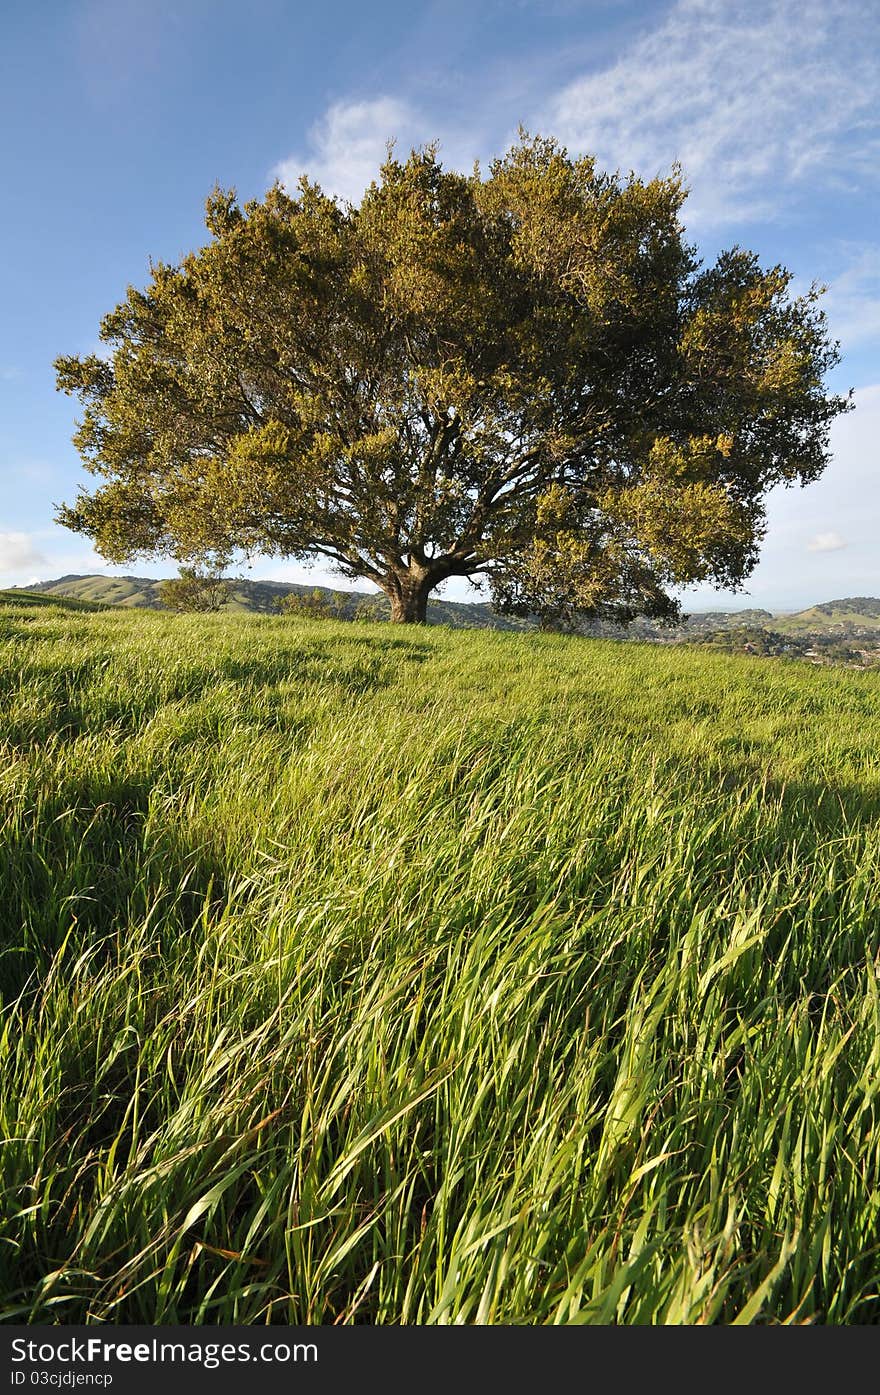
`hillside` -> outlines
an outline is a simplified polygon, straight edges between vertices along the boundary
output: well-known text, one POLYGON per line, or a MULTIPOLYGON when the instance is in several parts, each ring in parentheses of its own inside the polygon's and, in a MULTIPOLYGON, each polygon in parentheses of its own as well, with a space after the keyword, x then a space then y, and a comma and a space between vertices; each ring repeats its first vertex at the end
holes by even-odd
POLYGON ((774 627, 784 632, 824 632, 854 635, 880 631, 880 598, 856 597, 835 600, 819 604, 792 615, 788 615, 774 620, 774 627))
MULTIPOLYGON (((390 612, 385 596, 358 591, 339 593, 330 589, 297 584, 236 578, 232 583, 230 599, 226 607, 227 611, 278 614, 278 601, 289 595, 306 596, 318 591, 328 599, 338 596, 345 598, 346 618, 354 618, 360 608, 368 610, 371 619, 382 619, 390 612)), ((157 580, 128 576, 121 578, 72 574, 30 586, 28 591, 129 608, 161 609, 157 580)), ((498 615, 486 604, 434 600, 428 604, 428 623, 449 625, 454 628, 485 628, 503 630, 521 630, 529 627, 526 621, 498 615)))
POLYGON ((85 599, 57 593, 41 593, 35 590, 30 590, 13 588, 8 590, 0 590, 0 606, 9 604, 22 607, 44 607, 48 605, 60 606, 66 609, 87 612, 95 612, 106 608, 105 604, 92 602, 85 599))
MULTIPOLYGON (((732 627, 763 627, 782 634, 834 633, 839 634, 880 631, 880 599, 862 597, 828 601, 796 613, 776 613, 756 607, 732 611, 694 611, 682 624, 669 629, 649 620, 638 620, 627 631, 606 624, 586 628, 588 633, 620 638, 657 639, 672 642, 697 634, 732 627)), ((359 591, 340 593, 327 588, 279 582, 235 578, 227 611, 278 614, 278 601, 289 595, 307 596, 316 591, 328 599, 336 597, 345 603, 343 618, 352 618, 360 611, 371 619, 384 619, 389 612, 386 597, 359 591)), ((101 605, 161 609, 157 581, 147 578, 73 574, 31 585, 27 592, 74 598, 101 605)), ((488 604, 437 600, 429 602, 429 622, 459 628, 483 628, 520 631, 534 628, 526 620, 498 615, 488 604)))
POLYGON ((876 1324, 880 1136, 877 889, 880 818, 880 675, 763 662, 714 652, 533 634, 470 633, 229 614, 192 618, 118 605, 93 614, 22 599, 5 604, 0 639, 0 984, 6 1027, 0 1059, 0 1132, 5 1140, 0 1315, 19 1323, 702 1324, 876 1324))

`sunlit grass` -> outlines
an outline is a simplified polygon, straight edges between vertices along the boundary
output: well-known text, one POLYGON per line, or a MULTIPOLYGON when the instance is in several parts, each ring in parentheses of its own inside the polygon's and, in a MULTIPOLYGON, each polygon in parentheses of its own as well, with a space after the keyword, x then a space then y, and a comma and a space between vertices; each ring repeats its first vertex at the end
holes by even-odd
POLYGON ((880 675, 559 637, 369 627, 244 616, 198 617, 0 607, 0 978, 5 1004, 0 1074, 4 1194, 0 1270, 5 1319, 38 1322, 863 1323, 879 1321, 880 987, 880 675))

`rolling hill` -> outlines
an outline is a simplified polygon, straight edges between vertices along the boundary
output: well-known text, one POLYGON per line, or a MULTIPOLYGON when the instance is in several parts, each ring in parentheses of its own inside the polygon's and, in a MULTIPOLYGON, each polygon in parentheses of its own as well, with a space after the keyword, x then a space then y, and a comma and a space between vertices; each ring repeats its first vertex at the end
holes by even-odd
MULTIPOLYGON (((28 588, 28 594, 39 593, 43 596, 70 598, 103 606, 109 605, 130 608, 162 609, 158 588, 160 580, 133 576, 117 577, 69 574, 56 579, 34 584, 28 588)), ((367 612, 370 619, 386 619, 390 608, 384 596, 358 591, 341 593, 328 588, 279 582, 233 578, 231 594, 226 610, 270 614, 278 614, 278 603, 290 595, 310 595, 317 591, 326 599, 343 596, 345 606, 341 618, 353 619, 358 612, 367 612)), ((429 623, 449 625, 454 628, 483 628, 501 630, 521 630, 531 628, 527 621, 498 615, 486 604, 434 600, 428 606, 429 623)), ((14 590, 8 594, 17 599, 26 593, 14 590)))
MULTIPOLYGON (((744 625, 792 635, 823 634, 850 637, 880 634, 880 598, 852 597, 826 601, 795 613, 776 613, 755 607, 734 611, 691 612, 681 625, 667 629, 648 619, 638 619, 628 631, 599 622, 587 632, 607 637, 675 641, 701 633, 744 625)), ((66 598, 96 606, 161 609, 157 579, 132 576, 118 577, 70 574, 7 593, 11 599, 66 598)), ((276 614, 279 602, 289 595, 307 596, 317 592, 325 599, 340 598, 340 618, 382 620, 388 617, 388 602, 384 596, 358 591, 341 593, 328 588, 289 583, 234 578, 227 611, 276 614)), ((497 614, 489 604, 435 600, 428 604, 428 623, 460 628, 524 631, 535 628, 530 621, 497 614)))
POLYGON ((784 632, 795 633, 801 632, 853 634, 858 632, 873 631, 880 633, 880 599, 869 597, 851 597, 821 603, 792 615, 781 617, 774 621, 774 627, 784 632))

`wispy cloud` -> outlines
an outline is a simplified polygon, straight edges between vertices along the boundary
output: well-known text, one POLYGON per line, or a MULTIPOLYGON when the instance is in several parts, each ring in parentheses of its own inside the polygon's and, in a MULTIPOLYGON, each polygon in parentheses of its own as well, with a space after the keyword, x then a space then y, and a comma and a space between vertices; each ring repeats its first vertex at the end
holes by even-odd
POLYGON ((18 460, 6 467, 4 471, 8 482, 26 491, 36 486, 45 486, 59 478, 59 468, 57 463, 41 458, 30 457, 18 460))
POLYGON ((836 551, 846 547, 847 543, 835 530, 818 534, 807 543, 807 550, 814 553, 836 551))
POLYGON ((880 246, 872 245, 851 250, 849 260, 843 271, 831 281, 824 304, 834 336, 840 339, 843 349, 874 343, 880 345, 880 246))
POLYGON ((400 152, 439 137, 445 163, 463 169, 499 150, 522 119, 530 129, 557 136, 573 151, 596 154, 600 167, 651 176, 679 162, 691 190, 686 221, 695 228, 774 217, 804 194, 874 185, 880 168, 880 120, 875 95, 880 85, 880 53, 865 37, 876 27, 876 0, 675 0, 643 27, 615 61, 571 76, 560 81, 558 54, 555 81, 546 54, 535 56, 545 95, 537 96, 525 73, 512 91, 496 69, 472 98, 469 126, 459 108, 436 110, 436 92, 418 96, 383 94, 335 101, 311 127, 303 146, 278 163, 272 173, 290 188, 304 171, 335 196, 357 201, 376 173, 389 139, 396 139, 400 152))
POLYGON ((71 9, 71 45, 68 57, 90 102, 102 108, 114 107, 123 102, 131 104, 133 91, 142 92, 147 84, 153 92, 189 59, 193 40, 211 19, 211 0, 192 0, 185 7, 172 0, 152 0, 148 7, 139 0, 79 0, 71 9))
POLYGON ((692 190, 687 222, 704 225, 771 216, 812 179, 826 187, 874 176, 880 128, 876 103, 880 67, 876 47, 864 41, 877 19, 874 0, 746 0, 733 6, 728 0, 677 0, 656 27, 641 36, 615 65, 572 81, 546 104, 541 123, 573 148, 597 154, 602 165, 652 175, 679 161, 692 190))

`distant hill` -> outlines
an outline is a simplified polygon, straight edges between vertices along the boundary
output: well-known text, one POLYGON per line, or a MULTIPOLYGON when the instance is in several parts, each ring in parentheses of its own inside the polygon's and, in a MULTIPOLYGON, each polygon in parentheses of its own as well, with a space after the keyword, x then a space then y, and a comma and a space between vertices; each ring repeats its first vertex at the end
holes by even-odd
POLYGON ((852 597, 834 600, 818 604, 795 614, 777 618, 774 622, 774 627, 783 632, 793 633, 814 632, 826 632, 850 634, 862 631, 880 631, 880 599, 872 597, 852 597))
POLYGON ((855 615, 861 617, 869 616, 880 619, 880 599, 868 597, 855 597, 842 599, 820 604, 814 607, 814 610, 830 616, 840 614, 855 615))
MULTIPOLYGON (((824 602, 794 614, 776 614, 761 608, 691 613, 683 623, 668 630, 647 619, 637 619, 629 630, 598 622, 587 633, 623 638, 674 641, 728 628, 745 626, 766 629, 782 635, 830 634, 849 637, 876 633, 880 638, 880 599, 872 597, 850 597, 824 602)), ((108 606, 161 609, 157 580, 135 576, 115 577, 71 574, 3 594, 19 602, 38 603, 52 598, 77 601, 80 608, 103 608, 108 606)), ((317 590, 323 598, 342 597, 343 618, 352 618, 359 613, 378 619, 387 618, 390 608, 384 595, 355 591, 340 593, 329 588, 271 581, 257 581, 233 578, 228 610, 278 614, 278 601, 289 595, 311 595, 317 590)), ((499 615, 488 604, 433 600, 428 603, 428 622, 458 628, 482 628, 500 630, 521 630, 534 628, 529 620, 499 615)))
MULTIPOLYGON (((7 595, 17 599, 38 593, 44 598, 71 598, 99 608, 107 606, 162 609, 159 593, 159 580, 134 576, 116 577, 69 574, 56 579, 34 584, 25 591, 12 590, 7 595)), ((345 595, 344 618, 350 618, 365 610, 378 620, 391 614, 387 598, 382 595, 356 591, 341 593, 329 588, 282 582, 232 579, 231 596, 225 610, 272 614, 278 614, 278 602, 288 595, 310 595, 317 591, 326 598, 345 595)), ((498 615, 487 604, 432 600, 428 606, 428 623, 449 625, 455 628, 484 628, 500 630, 519 630, 532 628, 526 620, 498 615)))

